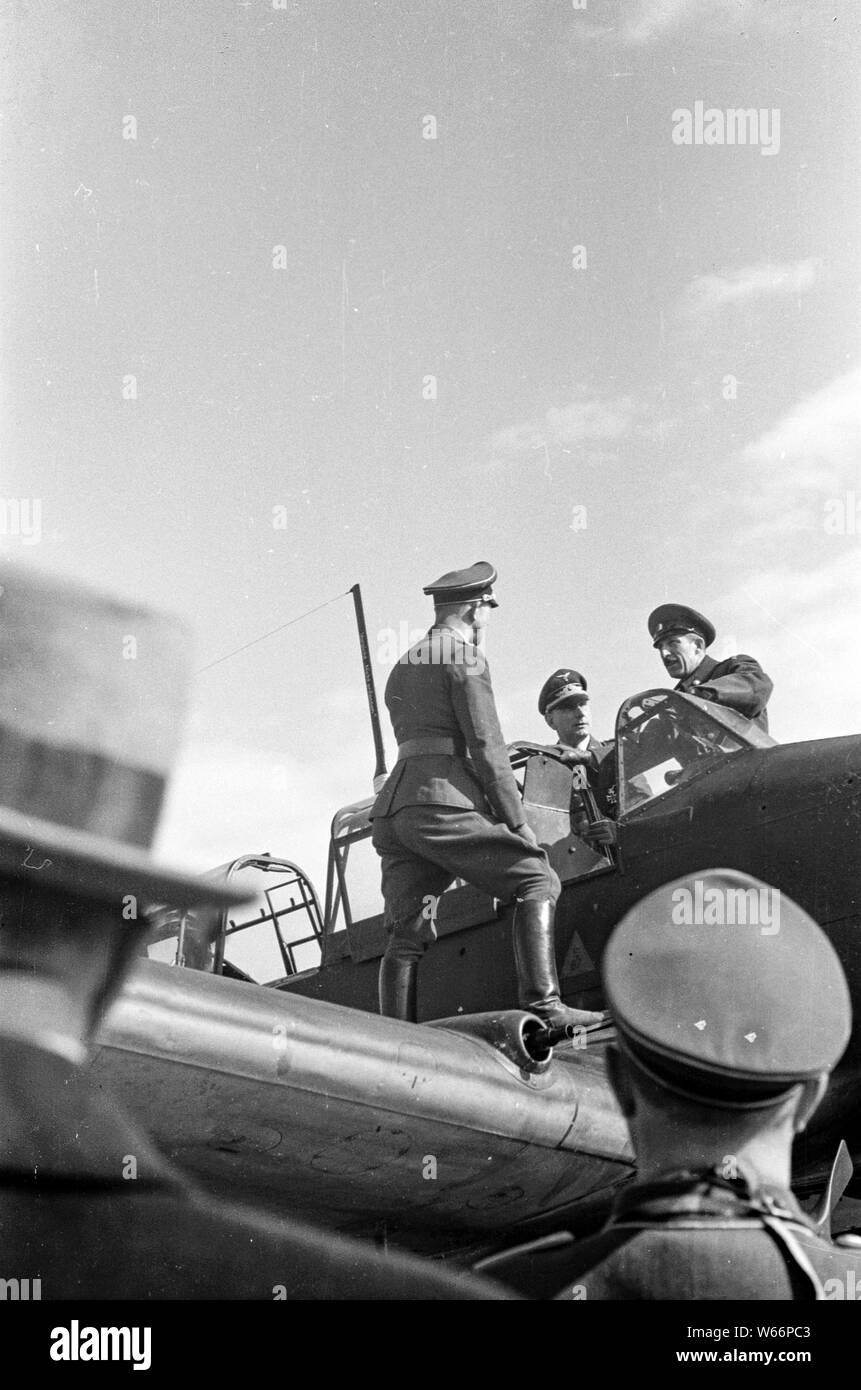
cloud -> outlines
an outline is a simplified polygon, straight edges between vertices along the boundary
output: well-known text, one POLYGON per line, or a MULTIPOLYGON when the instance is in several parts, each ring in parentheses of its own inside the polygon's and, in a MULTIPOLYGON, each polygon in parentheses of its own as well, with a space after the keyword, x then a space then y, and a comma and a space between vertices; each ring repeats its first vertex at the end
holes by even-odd
POLYGON ((792 263, 762 263, 737 269, 722 275, 710 275, 698 277, 687 287, 679 308, 680 315, 687 318, 701 318, 715 313, 728 305, 755 298, 796 294, 811 288, 821 274, 822 263, 815 257, 792 263))
MULTIPOLYGON (((848 554, 860 572, 861 517, 858 513, 858 460, 861 449, 861 363, 801 400, 732 458, 724 490, 726 500, 722 516, 712 514, 712 523, 726 538, 722 551, 724 560, 749 568, 752 555, 766 568, 770 557, 787 566, 786 592, 813 593, 817 573, 848 554)), ((852 603, 847 599, 838 603, 844 625, 852 603)))
POLYGON ((547 429, 552 440, 559 444, 576 443, 586 440, 611 439, 619 438, 628 432, 634 407, 632 398, 626 397, 609 404, 596 400, 575 402, 565 407, 548 409, 546 419, 547 429))
POLYGON ((744 465, 766 470, 770 475, 779 477, 782 488, 796 496, 818 489, 831 493, 853 487, 857 481, 858 460, 861 447, 861 364, 803 400, 776 424, 744 449, 741 457, 744 465))
POLYGON ((806 571, 788 563, 765 569, 748 577, 737 589, 724 597, 721 607, 745 625, 745 650, 752 649, 776 684, 770 708, 772 730, 780 742, 837 736, 859 732, 858 700, 859 658, 846 644, 846 614, 861 610, 861 573, 857 545, 844 549, 827 563, 806 571))
POLYGON ((486 443, 485 452, 491 467, 527 460, 531 457, 544 458, 549 448, 592 444, 619 439, 629 433, 638 408, 632 397, 622 397, 609 401, 581 398, 566 405, 548 409, 543 418, 537 418, 500 430, 486 443))
POLYGON ((306 761, 278 749, 242 746, 226 740, 192 739, 187 745, 171 784, 158 839, 158 856, 190 865, 194 871, 204 871, 243 854, 268 852, 299 863, 312 876, 319 893, 324 887, 325 859, 332 817, 339 808, 372 794, 367 741, 358 736, 353 740, 345 736, 306 761))
POLYGON ((583 17, 575 16, 571 25, 571 36, 574 43, 625 45, 633 48, 642 47, 658 42, 685 27, 694 36, 704 33, 725 32, 746 36, 758 33, 793 33, 811 22, 809 0, 786 0, 780 10, 769 9, 761 0, 638 0, 618 0, 604 9, 606 17, 603 23, 596 24, 584 18, 590 11, 584 11, 583 17))
MULTIPOLYGON (((649 0, 637 7, 637 12, 628 18, 627 23, 623 26, 622 35, 627 42, 634 44, 647 43, 684 23, 694 11, 702 8, 698 0, 649 0)), ((720 0, 711 0, 712 10, 719 8, 720 0)))

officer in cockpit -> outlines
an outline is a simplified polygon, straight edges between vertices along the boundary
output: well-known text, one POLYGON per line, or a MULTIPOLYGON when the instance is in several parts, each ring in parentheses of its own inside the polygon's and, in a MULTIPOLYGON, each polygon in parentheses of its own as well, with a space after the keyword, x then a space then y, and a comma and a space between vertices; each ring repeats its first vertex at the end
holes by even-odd
POLYGON ((612 741, 602 742, 593 737, 591 707, 586 678, 571 668, 560 668, 547 679, 541 689, 538 699, 539 712, 557 735, 557 745, 571 766, 585 766, 592 782, 602 761, 612 747, 612 741))
POLYGON ((773 683, 753 657, 741 653, 718 662, 705 654, 717 634, 712 623, 701 614, 684 605, 667 602, 654 609, 648 619, 648 629, 667 672, 677 683, 674 689, 729 707, 768 732, 767 704, 773 689, 773 683))
MULTIPOLYGON (((586 678, 579 672, 570 668, 559 668, 544 682, 538 697, 538 711, 557 735, 556 751, 573 767, 582 767, 602 815, 609 818, 615 815, 615 797, 614 740, 600 741, 592 733, 591 703, 586 678)), ((613 837, 610 830, 599 831, 593 821, 592 825, 584 824, 581 833, 593 842, 610 843, 613 837)))

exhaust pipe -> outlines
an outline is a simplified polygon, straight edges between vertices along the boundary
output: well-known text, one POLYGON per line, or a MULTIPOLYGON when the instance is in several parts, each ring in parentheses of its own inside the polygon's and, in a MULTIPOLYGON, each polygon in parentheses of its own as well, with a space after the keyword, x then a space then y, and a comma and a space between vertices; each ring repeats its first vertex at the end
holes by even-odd
POLYGON ((421 1026, 446 1029, 477 1038, 488 1044, 520 1069, 533 1073, 541 1073, 549 1068, 552 1058, 553 1047, 574 1037, 576 1030, 573 1025, 548 1026, 535 1015, 519 1010, 507 1010, 501 1012, 459 1016, 427 1022, 421 1026))

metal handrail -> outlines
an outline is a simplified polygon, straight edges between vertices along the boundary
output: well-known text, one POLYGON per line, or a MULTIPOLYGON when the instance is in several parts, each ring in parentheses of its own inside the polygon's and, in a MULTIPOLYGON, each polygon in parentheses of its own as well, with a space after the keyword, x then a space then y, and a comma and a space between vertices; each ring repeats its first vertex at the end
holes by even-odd
MULTIPOLYGON (((367 798, 341 808, 332 819, 327 867, 322 950, 325 965, 327 944, 335 933, 341 912, 349 940, 354 923, 351 908, 346 873, 350 850, 353 845, 371 837, 372 829, 369 814, 375 798, 367 798)), ((540 755, 564 763, 565 759, 553 745, 547 746, 523 742, 509 745, 508 750, 512 768, 519 771, 533 756, 540 755)), ((592 804, 593 818, 598 818, 597 808, 592 804)), ((461 885, 464 880, 456 879, 453 886, 461 885)))
POLYGON ((262 923, 272 922, 285 971, 289 975, 299 973, 296 968, 295 948, 313 941, 319 942, 322 955, 323 915, 314 886, 299 866, 292 862, 267 854, 262 855, 252 854, 238 857, 217 871, 225 884, 230 883, 238 872, 246 868, 255 868, 265 872, 287 873, 284 881, 262 891, 270 910, 244 922, 228 921, 228 913, 237 909, 226 909, 222 912, 217 935, 214 968, 215 973, 222 973, 227 937, 262 923), (306 912, 312 929, 309 935, 288 942, 283 939, 279 926, 280 919, 302 909, 306 912), (272 894, 282 887, 297 886, 302 901, 278 908, 273 902, 272 894))

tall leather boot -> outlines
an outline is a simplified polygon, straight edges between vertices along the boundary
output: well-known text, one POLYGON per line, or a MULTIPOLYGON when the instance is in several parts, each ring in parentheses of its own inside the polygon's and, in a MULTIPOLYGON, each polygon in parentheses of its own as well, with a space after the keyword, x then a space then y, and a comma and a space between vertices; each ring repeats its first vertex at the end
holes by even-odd
MULTIPOLYGON (((417 1022, 417 978, 419 961, 427 948, 426 944, 418 940, 415 936, 398 934, 391 937, 381 961, 379 975, 379 1010, 381 1015, 413 1022, 417 1022)), ((420 917, 415 925, 419 928, 423 923, 420 917)))
POLYGON ((513 919, 513 944, 518 980, 520 1005, 553 1026, 573 1025, 581 1027, 601 1023, 608 1017, 604 1013, 570 1008, 562 1002, 555 960, 555 945, 554 928, 555 906, 551 900, 516 901, 513 919))

